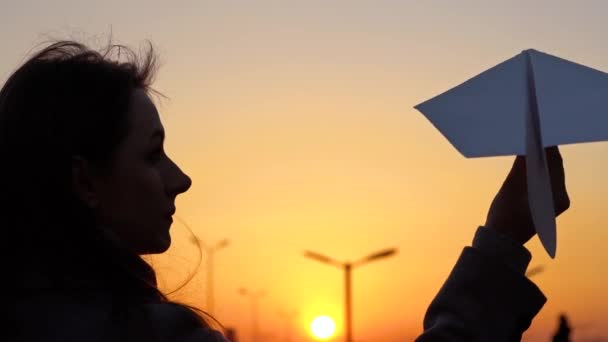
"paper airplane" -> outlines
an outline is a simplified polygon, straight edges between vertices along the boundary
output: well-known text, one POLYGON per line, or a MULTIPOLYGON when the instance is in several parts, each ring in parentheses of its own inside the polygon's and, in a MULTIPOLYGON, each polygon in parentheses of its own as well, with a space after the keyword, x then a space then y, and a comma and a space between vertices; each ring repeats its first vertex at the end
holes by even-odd
POLYGON ((475 157, 509 155, 526 155, 529 200, 533 221, 542 244, 551 257, 556 257, 556 226, 550 181, 544 148, 557 145, 608 140, 608 74, 585 66, 534 50, 526 50, 465 82, 415 107, 428 118, 435 127, 466 157, 475 157))

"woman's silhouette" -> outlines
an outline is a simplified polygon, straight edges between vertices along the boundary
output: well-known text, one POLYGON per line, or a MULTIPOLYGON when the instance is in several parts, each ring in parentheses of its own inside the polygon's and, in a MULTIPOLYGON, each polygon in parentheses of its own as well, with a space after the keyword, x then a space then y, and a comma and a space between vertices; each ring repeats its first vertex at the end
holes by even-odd
POLYGON ((163 150, 164 130, 157 111, 149 96, 157 61, 151 47, 140 57, 123 46, 111 46, 101 53, 74 42, 61 41, 49 45, 34 55, 9 77, 0 93, 0 153, 2 160, 0 171, 0 209, 7 247, 3 260, 10 268, 9 283, 14 284, 16 293, 13 332, 19 341, 224 341, 223 337, 208 325, 194 309, 170 301, 157 289, 154 270, 139 256, 166 251, 170 244, 169 230, 175 210, 175 197, 189 189, 191 181, 163 150))

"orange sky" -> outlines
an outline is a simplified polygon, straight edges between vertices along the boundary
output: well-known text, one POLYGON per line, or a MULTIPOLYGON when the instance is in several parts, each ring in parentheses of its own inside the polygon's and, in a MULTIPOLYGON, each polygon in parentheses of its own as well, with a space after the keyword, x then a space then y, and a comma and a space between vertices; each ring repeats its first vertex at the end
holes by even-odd
MULTIPOLYGON (((167 150, 193 179, 193 189, 178 200, 178 215, 189 223, 200 238, 210 243, 229 237, 232 245, 216 254, 216 315, 226 326, 236 326, 244 342, 249 342, 249 302, 236 291, 241 287, 266 290, 267 296, 260 300, 261 331, 280 340, 283 332, 278 310, 299 312, 292 341, 307 341, 306 327, 315 314, 333 315, 342 331, 343 275, 339 270, 304 258, 301 251, 309 249, 343 260, 353 260, 385 247, 399 247, 399 255, 354 270, 354 311, 355 339, 362 341, 410 341, 421 329, 423 312, 478 225, 483 223, 489 203, 509 168, 512 158, 464 159, 413 106, 530 47, 608 71, 605 16, 608 6, 599 0, 556 6, 554 1, 516 1, 491 5, 484 1, 424 1, 198 1, 152 2, 107 0, 102 7, 97 2, 58 0, 51 7, 44 1, 8 0, 0 12, 0 41, 4 42, 0 62, 0 79, 4 80, 33 45, 46 37, 104 38, 111 31, 118 42, 135 45, 149 38, 157 47, 163 62, 156 87, 170 98, 159 106, 167 132, 167 150)), ((594 143, 562 148, 573 206, 559 221, 557 260, 549 260, 535 238, 529 245, 534 254, 532 265, 545 265, 545 271, 534 278, 549 299, 524 341, 546 341, 556 325, 558 312, 565 311, 571 315, 577 338, 608 335, 603 319, 608 315, 608 298, 605 291, 608 235, 608 212, 604 207, 604 197, 608 192, 608 143, 594 143)), ((197 250, 188 241, 185 228, 175 224, 173 249, 153 261, 164 266, 160 273, 170 287, 193 269, 197 250)), ((204 267, 177 296, 204 308, 204 267)))

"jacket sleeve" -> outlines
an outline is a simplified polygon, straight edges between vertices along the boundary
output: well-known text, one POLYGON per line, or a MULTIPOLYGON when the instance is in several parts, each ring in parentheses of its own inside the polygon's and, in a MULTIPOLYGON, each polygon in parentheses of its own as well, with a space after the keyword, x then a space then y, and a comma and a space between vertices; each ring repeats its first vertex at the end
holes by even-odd
POLYGON ((540 311, 546 300, 542 293, 524 274, 529 257, 521 272, 515 269, 512 259, 517 259, 517 253, 506 247, 507 254, 501 254, 500 238, 493 236, 485 236, 487 229, 479 228, 473 247, 465 248, 448 278, 428 308, 424 320, 424 333, 415 341, 420 342, 436 342, 481 341, 503 342, 520 341, 523 333, 530 325, 533 318, 540 311), (511 258, 507 258, 511 252, 511 258))

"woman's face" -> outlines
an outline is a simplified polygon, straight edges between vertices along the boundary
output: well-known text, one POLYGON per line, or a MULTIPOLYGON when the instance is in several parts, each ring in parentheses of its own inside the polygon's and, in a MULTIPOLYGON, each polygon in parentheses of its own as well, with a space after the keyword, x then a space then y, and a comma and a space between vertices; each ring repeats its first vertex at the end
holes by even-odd
POLYGON ((168 157, 163 148, 165 133, 155 106, 143 90, 137 89, 132 95, 128 114, 130 123, 128 135, 119 146, 112 163, 111 169, 96 181, 96 210, 100 224, 111 232, 119 240, 138 254, 162 253, 169 248, 171 241, 169 229, 173 221, 172 216, 176 210, 175 203, 176 196, 188 190, 191 185, 191 179, 168 157))

